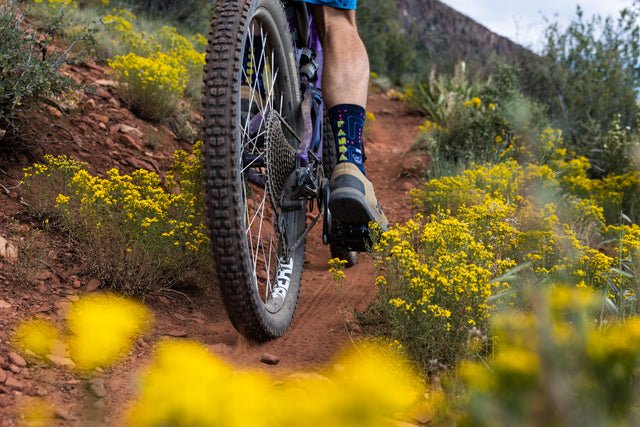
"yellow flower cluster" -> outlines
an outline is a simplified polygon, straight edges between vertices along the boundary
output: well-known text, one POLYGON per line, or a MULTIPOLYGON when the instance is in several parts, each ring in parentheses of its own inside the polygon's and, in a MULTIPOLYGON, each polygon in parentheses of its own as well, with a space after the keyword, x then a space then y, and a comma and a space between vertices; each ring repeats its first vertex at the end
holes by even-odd
POLYGON ((636 387, 640 371, 640 319, 635 317, 623 322, 596 320, 601 310, 601 300, 590 290, 560 286, 552 288, 534 290, 531 298, 532 311, 526 313, 516 309, 496 316, 494 322, 497 343, 494 356, 480 362, 464 361, 457 370, 468 388, 465 418, 469 425, 485 426, 493 425, 544 425, 592 424, 597 425, 636 425, 638 421, 637 403, 640 396, 636 387))
POLYGON ((64 157, 46 157, 46 163, 27 170, 24 179, 25 197, 37 201, 44 195, 37 191, 39 187, 53 189, 43 193, 56 203, 54 209, 78 239, 97 248, 88 252, 95 253, 97 257, 105 258, 104 254, 114 255, 113 263, 120 264, 112 271, 125 274, 121 279, 123 283, 127 281, 126 271, 140 268, 139 263, 155 266, 168 283, 178 280, 189 269, 209 264, 201 191, 200 141, 191 154, 181 151, 174 155, 174 165, 167 176, 169 190, 165 189, 158 175, 144 170, 138 170, 129 175, 121 175, 118 170, 112 169, 104 179, 89 174, 85 166, 64 157))
POLYGON ((422 395, 420 386, 414 373, 406 363, 389 351, 377 346, 359 346, 356 350, 348 352, 336 361, 335 367, 324 374, 298 374, 276 381, 264 373, 256 371, 235 372, 198 343, 168 340, 160 344, 153 362, 141 384, 140 397, 126 417, 128 424, 137 426, 186 425, 211 426, 215 425, 250 426, 325 425, 338 426, 388 426, 392 419, 408 415, 422 395))
POLYGON ((144 116, 153 119, 161 119, 170 115, 185 92, 193 93, 199 89, 204 61, 204 37, 196 36, 190 40, 179 34, 176 28, 165 26, 157 34, 151 35, 135 31, 134 25, 136 17, 126 10, 114 10, 114 14, 106 16, 103 20, 114 34, 114 50, 123 52, 108 63, 115 72, 121 96, 144 116))
POLYGON ((74 363, 67 364, 79 370, 89 371, 99 367, 109 367, 130 351, 135 338, 145 331, 151 321, 151 314, 145 306, 133 300, 110 294, 103 294, 84 297, 73 303, 66 319, 67 332, 60 331, 52 322, 37 318, 24 321, 19 324, 12 336, 12 342, 15 348, 27 355, 31 355, 44 359, 55 357, 59 359, 68 358, 74 363))
POLYGON ((116 56, 114 60, 109 61, 109 65, 116 73, 120 93, 124 101, 128 103, 144 117, 151 119, 160 119, 168 116, 174 111, 178 101, 182 96, 188 77, 186 68, 176 63, 168 55, 161 53, 156 53, 148 57, 142 57, 130 52, 127 56, 116 56))
MULTIPOLYGON (((390 332, 392 338, 401 342, 404 348, 415 357, 424 361, 435 359, 452 362, 460 355, 469 329, 473 326, 485 327, 494 307, 487 303, 487 298, 508 288, 506 283, 490 281, 516 264, 512 261, 499 258, 487 245, 481 242, 467 223, 443 214, 433 215, 424 223, 421 215, 403 225, 399 225, 384 233, 374 249, 377 265, 385 271, 386 279, 380 276, 376 282, 380 304, 387 302, 387 307, 379 307, 379 313, 386 313, 388 323, 399 326, 390 332)), ((495 234, 496 240, 503 242, 504 236, 495 234)))

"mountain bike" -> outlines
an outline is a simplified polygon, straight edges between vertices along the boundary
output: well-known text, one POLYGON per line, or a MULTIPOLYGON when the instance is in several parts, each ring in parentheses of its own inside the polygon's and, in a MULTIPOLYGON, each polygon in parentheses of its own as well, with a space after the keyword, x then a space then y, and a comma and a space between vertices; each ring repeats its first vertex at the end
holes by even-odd
POLYGON ((266 341, 280 336, 290 327, 299 297, 303 266, 305 237, 322 218, 324 243, 330 245, 332 254, 354 263, 357 250, 361 250, 369 232, 365 226, 332 223, 328 207, 329 189, 328 181, 336 159, 335 147, 322 100, 321 81, 323 56, 317 33, 305 3, 279 0, 219 0, 216 6, 209 32, 203 91, 203 182, 208 230, 222 300, 232 324, 241 334, 254 341, 266 341))

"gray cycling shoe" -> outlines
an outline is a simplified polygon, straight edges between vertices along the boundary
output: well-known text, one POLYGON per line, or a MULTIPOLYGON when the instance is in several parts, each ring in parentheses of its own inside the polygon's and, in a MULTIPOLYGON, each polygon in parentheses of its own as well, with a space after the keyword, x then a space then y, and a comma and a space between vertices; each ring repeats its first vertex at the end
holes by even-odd
POLYGON ((375 196, 372 184, 354 163, 340 163, 334 168, 330 182, 329 208, 337 223, 355 225, 367 225, 371 222, 377 223, 383 231, 388 231, 389 223, 380 206, 375 196))

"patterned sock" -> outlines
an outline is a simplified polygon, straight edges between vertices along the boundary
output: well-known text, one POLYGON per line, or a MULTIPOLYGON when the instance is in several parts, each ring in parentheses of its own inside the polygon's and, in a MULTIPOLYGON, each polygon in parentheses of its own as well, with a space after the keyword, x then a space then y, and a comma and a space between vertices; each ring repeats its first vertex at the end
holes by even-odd
POLYGON ((365 109, 360 106, 352 104, 341 104, 333 107, 328 110, 328 114, 332 128, 338 156, 338 163, 349 162, 355 164, 366 176, 363 164, 365 160, 363 145, 363 133, 365 118, 365 109))

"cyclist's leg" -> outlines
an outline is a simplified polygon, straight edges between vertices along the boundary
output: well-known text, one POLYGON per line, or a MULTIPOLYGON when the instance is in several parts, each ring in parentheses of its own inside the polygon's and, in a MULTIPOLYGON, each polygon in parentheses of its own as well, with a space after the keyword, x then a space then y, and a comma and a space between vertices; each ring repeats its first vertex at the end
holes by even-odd
POLYGON ((369 62, 365 47, 357 32, 355 10, 351 9, 341 9, 327 6, 311 5, 311 9, 324 53, 322 88, 337 147, 338 163, 331 176, 331 185, 330 208, 335 218, 342 223, 366 225, 371 221, 378 223, 385 231, 388 227, 388 222, 375 196, 371 182, 365 176, 364 163, 363 134, 369 77, 369 62))
POLYGON ((356 26, 355 10, 341 9, 325 6, 311 5, 312 14, 324 50, 323 77, 322 83, 324 100, 328 109, 339 104, 354 104, 366 108, 369 77, 369 63, 367 53, 364 45, 358 34, 356 26))

